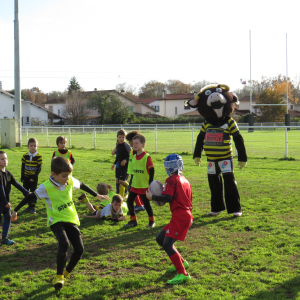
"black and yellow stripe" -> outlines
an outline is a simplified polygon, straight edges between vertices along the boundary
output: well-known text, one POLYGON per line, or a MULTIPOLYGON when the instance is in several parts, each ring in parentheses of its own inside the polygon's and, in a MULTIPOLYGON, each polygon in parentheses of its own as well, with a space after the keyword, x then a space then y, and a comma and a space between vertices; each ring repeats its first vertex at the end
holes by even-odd
POLYGON ((35 174, 39 168, 40 165, 43 164, 42 160, 42 156, 38 153, 33 157, 31 161, 30 162, 30 157, 28 153, 25 153, 22 158, 22 163, 24 163, 25 164, 24 175, 27 177, 35 175, 35 174))
POLYGON ((208 160, 215 160, 224 159, 232 157, 232 152, 231 139, 230 135, 238 135, 239 133, 238 127, 235 121, 231 117, 227 123, 220 127, 211 124, 205 120, 202 125, 201 131, 205 136, 204 141, 204 145, 203 147, 207 156, 208 160))

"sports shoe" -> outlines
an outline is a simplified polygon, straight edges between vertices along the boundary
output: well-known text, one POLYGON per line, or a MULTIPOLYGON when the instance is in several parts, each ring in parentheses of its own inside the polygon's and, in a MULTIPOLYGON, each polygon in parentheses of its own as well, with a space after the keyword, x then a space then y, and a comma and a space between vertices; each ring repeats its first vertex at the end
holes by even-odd
POLYGON ((145 211, 145 207, 143 206, 138 206, 136 204, 134 210, 135 208, 135 212, 145 211))
MULTIPOLYGON (((64 278, 67 279, 65 278, 69 277, 70 274, 65 268, 64 273, 64 278)), ((65 280, 65 281, 66 281, 67 280, 65 280)))
POLYGON ((180 284, 191 280, 191 276, 189 274, 186 276, 183 274, 178 274, 172 279, 167 281, 168 284, 180 284))
POLYGON ((36 211, 34 207, 32 207, 31 206, 30 211, 32 214, 36 214, 36 211))
POLYGON ((215 212, 211 211, 208 215, 210 216, 214 216, 218 215, 224 211, 215 212))
POLYGON ((55 275, 57 276, 53 279, 52 284, 56 290, 60 290, 63 286, 65 284, 65 280, 63 275, 55 275))
POLYGON ((237 212, 233 213, 234 218, 235 217, 239 217, 242 216, 242 212, 237 212))
POLYGON ((29 205, 27 208, 23 210, 23 213, 31 213, 31 208, 29 205))
MULTIPOLYGON (((176 267, 174 265, 170 267, 167 271, 168 272, 175 272, 176 271, 176 267)), ((187 261, 185 260, 184 259, 183 265, 185 269, 188 269, 189 265, 187 261)))
POLYGON ((123 228, 129 228, 133 227, 138 226, 138 222, 136 221, 129 221, 125 226, 124 224, 123 228))
POLYGON ((1 245, 12 245, 16 243, 14 241, 9 239, 7 237, 1 240, 1 245))
POLYGON ((148 227, 149 228, 154 228, 156 225, 157 224, 153 221, 150 221, 148 227))

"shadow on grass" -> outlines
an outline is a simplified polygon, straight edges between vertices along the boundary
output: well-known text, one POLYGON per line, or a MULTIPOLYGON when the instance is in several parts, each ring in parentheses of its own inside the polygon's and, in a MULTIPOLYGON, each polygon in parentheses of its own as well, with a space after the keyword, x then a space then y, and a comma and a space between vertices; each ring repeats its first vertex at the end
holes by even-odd
POLYGON ((59 293, 56 292, 54 288, 51 288, 54 290, 49 290, 47 293, 43 293, 48 290, 50 286, 49 284, 46 284, 28 293, 25 293, 21 296, 15 299, 23 300, 27 299, 34 300, 48 299, 51 297, 55 297, 59 298, 59 293))
POLYGON ((269 291, 260 291, 251 296, 250 295, 247 299, 246 297, 245 300, 253 300, 257 299, 270 300, 279 299, 277 300, 295 299, 299 299, 300 285, 300 276, 298 276, 294 278, 283 283, 269 291))

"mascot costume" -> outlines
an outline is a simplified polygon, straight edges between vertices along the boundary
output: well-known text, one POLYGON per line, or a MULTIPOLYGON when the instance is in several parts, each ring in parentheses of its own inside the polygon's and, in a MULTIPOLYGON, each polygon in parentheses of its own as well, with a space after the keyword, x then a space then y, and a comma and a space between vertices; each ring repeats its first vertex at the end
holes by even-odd
POLYGON ((240 203, 240 199, 234 175, 233 162, 233 158, 230 135, 232 135, 238 154, 238 165, 240 169, 246 166, 247 161, 247 157, 243 139, 239 131, 236 123, 231 117, 235 107, 235 103, 239 104, 237 96, 233 93, 229 92, 230 88, 226 85, 222 84, 213 84, 203 87, 195 98, 188 101, 188 105, 193 108, 197 108, 199 113, 205 118, 200 132, 197 139, 193 157, 196 164, 200 167, 202 150, 204 149, 207 157, 207 164, 208 180, 211 192, 211 211, 209 215, 213 216, 218 214, 225 210, 223 195, 223 186, 221 172, 223 176, 225 195, 225 200, 227 212, 237 217, 242 215, 240 203))

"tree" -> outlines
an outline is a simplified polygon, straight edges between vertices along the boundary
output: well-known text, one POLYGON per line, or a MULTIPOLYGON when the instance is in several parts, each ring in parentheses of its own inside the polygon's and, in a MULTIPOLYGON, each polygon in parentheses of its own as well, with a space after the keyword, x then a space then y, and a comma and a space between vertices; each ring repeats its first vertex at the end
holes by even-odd
POLYGON ((192 92, 194 92, 199 93, 202 88, 210 84, 211 84, 211 82, 204 80, 202 81, 200 81, 193 84, 190 84, 190 88, 192 92))
POLYGON ((44 94, 38 87, 34 87, 29 90, 34 94, 35 98, 35 103, 39 103, 40 104, 46 102, 47 100, 46 94, 44 94))
MULTIPOLYGON (((258 116, 258 121, 270 122, 281 121, 282 121, 286 112, 286 107, 283 105, 276 105, 272 106, 270 105, 268 106, 253 106, 259 110, 261 114, 261 115, 258 116)), ((256 99, 256 104, 285 104, 285 101, 277 90, 273 88, 265 88, 262 93, 256 95, 257 101, 256 99)))
POLYGON ((67 91, 65 90, 64 92, 58 91, 52 91, 48 93, 46 93, 47 98, 47 102, 48 101, 53 99, 66 100, 67 96, 67 91))
POLYGON ((70 80, 68 87, 68 94, 70 95, 72 91, 82 91, 82 89, 77 80, 75 76, 73 76, 70 80))
POLYGON ((138 97, 138 95, 134 92, 136 92, 136 88, 130 85, 128 85, 125 83, 121 83, 116 86, 116 90, 121 93, 127 97, 131 99, 137 99, 138 97))
POLYGON ((168 80, 166 83, 166 88, 170 94, 180 94, 189 93, 191 89, 191 86, 182 82, 179 80, 168 80))
POLYGON ((95 92, 89 97, 88 104, 88 108, 97 109, 99 115, 99 123, 102 124, 110 124, 108 123, 121 124, 126 123, 131 114, 130 108, 125 105, 118 97, 112 94, 106 94, 102 92, 95 92))
POLYGON ((166 86, 164 83, 159 82, 155 80, 151 80, 143 85, 140 89, 139 96, 139 98, 161 98, 162 96, 163 91, 165 90, 166 86))
POLYGON ((65 114, 66 118, 70 120, 71 121, 73 125, 79 125, 83 123, 86 118, 87 111, 87 107, 85 101, 83 101, 83 98, 81 93, 77 91, 71 91, 70 95, 68 95, 66 103, 66 109, 65 114))
MULTIPOLYGON (((22 90, 21 91, 21 99, 25 100, 29 100, 27 97, 27 95, 25 91, 27 90, 24 89, 22 90)), ((11 90, 7 90, 7 92, 13 95, 15 94, 15 90, 13 89, 11 90)))

